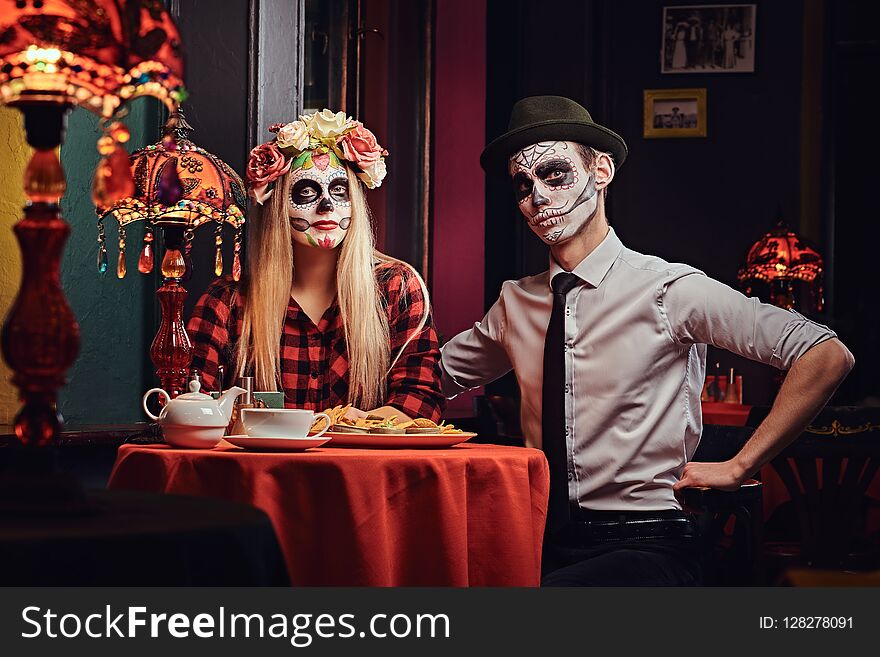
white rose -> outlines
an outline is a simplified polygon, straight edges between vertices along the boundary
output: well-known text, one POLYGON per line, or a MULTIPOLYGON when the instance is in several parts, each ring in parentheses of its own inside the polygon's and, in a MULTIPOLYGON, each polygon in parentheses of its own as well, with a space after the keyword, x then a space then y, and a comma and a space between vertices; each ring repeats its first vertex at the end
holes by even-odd
POLYGON ((307 125, 302 120, 297 120, 283 126, 277 133, 277 144, 279 148, 285 148, 292 147, 299 151, 303 151, 307 149, 309 145, 309 134, 307 125))
POLYGON ((368 188, 373 189, 380 186, 387 173, 386 165, 383 157, 376 161, 376 162, 366 166, 362 166, 362 172, 358 174, 359 178, 365 183, 368 188))
POLYGON ((309 126, 318 138, 336 137, 352 127, 353 123, 347 119, 344 112, 339 112, 335 113, 328 109, 323 110, 302 118, 306 120, 309 126))

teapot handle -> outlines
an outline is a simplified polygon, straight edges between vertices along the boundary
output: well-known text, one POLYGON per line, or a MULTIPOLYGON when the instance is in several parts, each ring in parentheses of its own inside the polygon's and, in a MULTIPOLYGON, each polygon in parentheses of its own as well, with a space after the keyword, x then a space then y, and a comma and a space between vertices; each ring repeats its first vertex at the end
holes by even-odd
POLYGON ((147 400, 154 392, 164 396, 166 404, 171 401, 170 395, 164 390, 160 388, 154 388, 147 391, 144 395, 142 401, 142 405, 146 415, 154 421, 159 420, 159 416, 153 414, 147 406, 147 400))

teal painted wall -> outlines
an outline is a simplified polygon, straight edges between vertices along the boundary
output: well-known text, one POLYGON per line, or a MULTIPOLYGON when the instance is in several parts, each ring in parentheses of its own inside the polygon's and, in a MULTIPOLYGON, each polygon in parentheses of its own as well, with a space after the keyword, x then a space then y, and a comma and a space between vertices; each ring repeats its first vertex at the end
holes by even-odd
MULTIPOLYGON (((97 271, 97 219, 91 199, 92 178, 99 158, 95 144, 100 135, 98 116, 82 109, 75 109, 70 115, 61 157, 68 181, 67 192, 62 201, 62 213, 73 229, 64 253, 61 270, 63 288, 80 326, 81 337, 80 354, 68 374, 68 384, 59 393, 59 407, 68 429, 87 424, 127 423, 145 421, 141 405, 141 396, 153 383, 153 369, 148 353, 156 328, 155 290, 158 286, 156 276, 138 273, 137 262, 142 245, 143 227, 140 223, 128 227, 126 242, 127 276, 121 280, 116 277, 117 243, 117 224, 111 217, 105 220, 109 268, 103 275, 97 271)), ((127 145, 129 152, 159 139, 159 107, 154 99, 139 99, 130 104, 130 115, 124 120, 133 135, 127 145)))

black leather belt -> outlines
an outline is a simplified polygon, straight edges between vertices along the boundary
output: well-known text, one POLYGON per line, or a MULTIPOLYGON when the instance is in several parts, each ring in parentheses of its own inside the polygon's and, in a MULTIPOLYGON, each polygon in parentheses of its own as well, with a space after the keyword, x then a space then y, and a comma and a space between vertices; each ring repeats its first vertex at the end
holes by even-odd
POLYGON ((600 543, 614 541, 637 540, 660 538, 684 538, 696 536, 696 525, 692 516, 680 511, 638 512, 589 511, 578 509, 572 511, 572 517, 568 524, 562 528, 557 536, 559 539, 581 543, 600 543))

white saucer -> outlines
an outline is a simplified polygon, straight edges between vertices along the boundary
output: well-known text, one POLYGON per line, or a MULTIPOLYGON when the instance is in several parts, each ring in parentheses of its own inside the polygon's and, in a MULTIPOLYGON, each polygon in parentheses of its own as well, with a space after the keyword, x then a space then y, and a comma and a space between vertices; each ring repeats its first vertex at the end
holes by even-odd
POLYGON ((224 440, 233 445, 251 450, 270 451, 302 451, 313 447, 317 447, 331 440, 331 436, 294 438, 280 437, 254 437, 243 435, 236 435, 224 436, 224 440))

